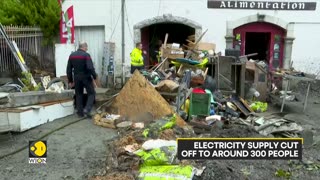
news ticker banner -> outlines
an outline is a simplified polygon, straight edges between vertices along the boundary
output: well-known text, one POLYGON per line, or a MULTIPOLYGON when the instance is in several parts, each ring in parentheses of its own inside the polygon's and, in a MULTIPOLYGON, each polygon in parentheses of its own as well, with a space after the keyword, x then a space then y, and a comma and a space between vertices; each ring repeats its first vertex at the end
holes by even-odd
POLYGON ((253 159, 293 159, 302 160, 302 150, 303 138, 178 138, 177 141, 177 155, 179 160, 186 159, 198 160, 205 159, 231 159, 235 160, 238 159, 246 160, 253 159))

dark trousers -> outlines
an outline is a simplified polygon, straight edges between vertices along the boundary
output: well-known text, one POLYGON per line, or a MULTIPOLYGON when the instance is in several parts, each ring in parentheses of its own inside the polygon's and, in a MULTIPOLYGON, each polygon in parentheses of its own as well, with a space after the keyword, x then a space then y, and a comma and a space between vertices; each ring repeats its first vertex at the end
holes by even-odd
POLYGON ((94 103, 96 93, 93 85, 93 81, 91 77, 85 76, 77 76, 79 77, 75 77, 75 86, 76 104, 77 114, 82 115, 83 115, 84 111, 88 113, 90 113, 94 103), (86 90, 88 99, 86 104, 84 108, 83 106, 83 101, 84 91, 84 87, 86 90))
POLYGON ((140 70, 144 69, 144 66, 135 66, 131 65, 131 74, 133 74, 136 69, 140 70))

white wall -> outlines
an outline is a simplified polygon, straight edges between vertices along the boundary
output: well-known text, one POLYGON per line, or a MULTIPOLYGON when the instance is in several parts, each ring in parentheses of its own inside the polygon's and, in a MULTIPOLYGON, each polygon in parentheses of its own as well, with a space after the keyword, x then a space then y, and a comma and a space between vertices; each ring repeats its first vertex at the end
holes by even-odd
MULTIPOLYGON (((316 11, 283 11, 261 10, 209 9, 207 7, 207 0, 126 0, 127 15, 125 18, 125 35, 126 39, 125 52, 125 58, 127 66, 130 63, 129 54, 133 47, 133 26, 141 21, 165 14, 171 14, 174 16, 181 16, 197 22, 202 25, 203 31, 208 29, 207 33, 202 40, 208 42, 213 42, 217 44, 217 51, 224 52, 225 47, 226 21, 233 21, 249 15, 253 15, 258 13, 265 14, 279 18, 287 22, 320 22, 320 2, 317 0, 317 9, 316 11)), ((115 59, 117 63, 116 74, 121 74, 121 18, 119 18, 121 7, 121 0, 66 0, 64 6, 74 5, 75 21, 75 26, 90 25, 105 25, 105 37, 106 41, 111 41, 116 43, 115 59), (114 29, 114 33, 111 37, 111 35, 114 29)), ((320 24, 305 25, 299 24, 295 24, 294 29, 295 40, 293 46, 293 56, 294 66, 300 70, 307 69, 313 72, 317 68, 307 68, 306 60, 310 63, 317 63, 319 69, 320 55, 317 51, 317 45, 320 41, 320 37, 314 32, 320 32, 320 24)), ((267 0, 270 1, 289 1, 287 0, 267 0)), ((298 0, 301 2, 310 0, 298 0)))
POLYGON ((293 50, 292 54, 293 66, 297 69, 301 71, 307 72, 315 74, 319 74, 320 72, 320 23, 318 24, 295 24, 295 33, 296 39, 294 42, 293 50))
POLYGON ((79 43, 77 42, 82 41, 86 41, 88 45, 88 53, 89 53, 91 57, 97 73, 99 78, 103 77, 102 76, 102 72, 103 54, 103 47, 105 39, 105 33, 104 26, 100 25, 98 26, 77 26, 75 29, 75 43, 78 48, 79 43))
POLYGON ((68 57, 69 59, 70 54, 76 50, 76 48, 74 44, 56 44, 55 47, 55 61, 56 73, 56 77, 67 76, 66 70, 68 62, 68 57))

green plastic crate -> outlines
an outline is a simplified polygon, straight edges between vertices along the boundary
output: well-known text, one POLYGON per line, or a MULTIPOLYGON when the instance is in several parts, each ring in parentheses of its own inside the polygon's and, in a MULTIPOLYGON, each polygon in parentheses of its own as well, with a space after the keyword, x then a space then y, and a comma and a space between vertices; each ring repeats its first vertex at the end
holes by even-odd
POLYGON ((193 114, 194 115, 206 116, 210 115, 210 94, 192 93, 191 94, 190 103, 188 119, 191 120, 193 114))

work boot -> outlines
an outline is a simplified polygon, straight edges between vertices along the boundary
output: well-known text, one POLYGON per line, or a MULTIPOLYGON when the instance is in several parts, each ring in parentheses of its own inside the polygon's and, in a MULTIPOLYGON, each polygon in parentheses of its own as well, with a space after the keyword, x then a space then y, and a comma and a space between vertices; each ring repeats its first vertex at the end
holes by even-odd
POLYGON ((76 113, 79 118, 83 118, 85 116, 84 113, 80 113, 78 112, 76 113))
POLYGON ((90 112, 88 112, 85 108, 84 110, 84 114, 87 119, 92 119, 92 116, 90 112))
POLYGON ((91 119, 90 120, 92 119, 92 115, 90 113, 85 115, 87 119, 91 119))

